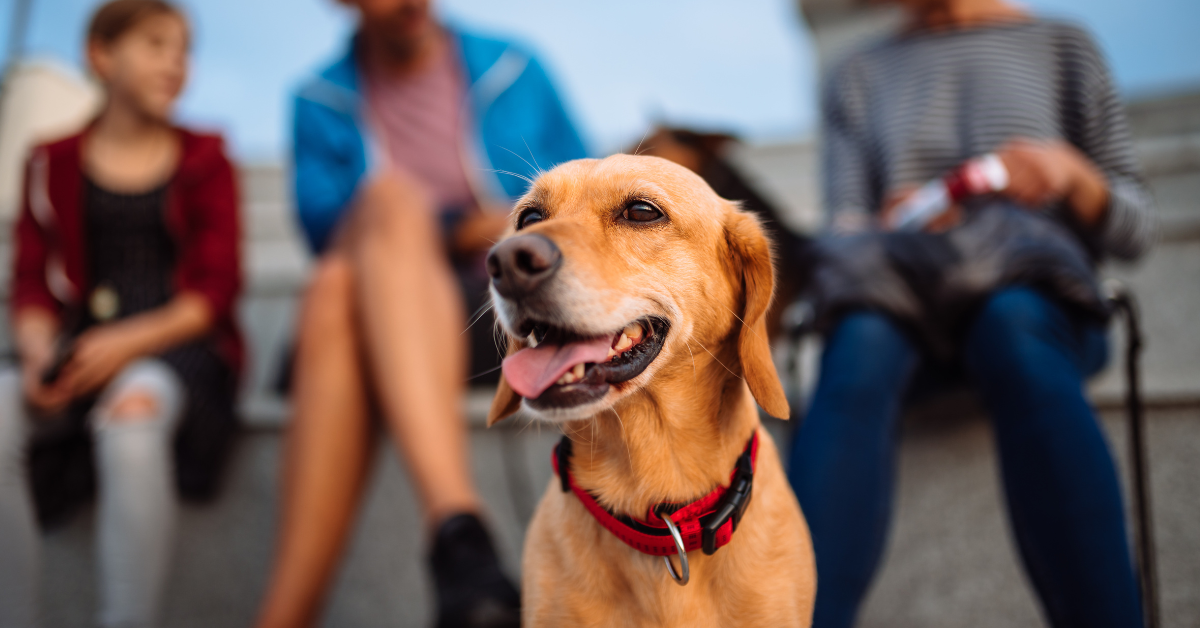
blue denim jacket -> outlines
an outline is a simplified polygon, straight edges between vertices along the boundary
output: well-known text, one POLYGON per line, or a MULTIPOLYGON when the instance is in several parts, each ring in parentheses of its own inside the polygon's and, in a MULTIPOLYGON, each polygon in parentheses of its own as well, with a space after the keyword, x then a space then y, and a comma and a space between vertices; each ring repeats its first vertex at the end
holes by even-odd
MULTIPOLYGON (((511 201, 523 194, 528 184, 523 179, 563 162, 587 156, 586 150, 543 67, 528 51, 509 43, 449 28, 470 86, 464 108, 468 128, 464 153, 468 178, 481 200, 511 201)), ((364 118, 363 98, 353 41, 344 55, 300 87, 294 98, 293 163, 294 193, 299 221, 314 252, 323 250, 366 175, 379 165, 379 149, 364 118)))

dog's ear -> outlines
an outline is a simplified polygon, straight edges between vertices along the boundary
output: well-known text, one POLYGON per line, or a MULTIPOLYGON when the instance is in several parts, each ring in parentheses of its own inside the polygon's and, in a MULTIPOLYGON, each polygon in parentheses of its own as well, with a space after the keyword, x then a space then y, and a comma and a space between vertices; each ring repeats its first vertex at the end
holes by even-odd
POLYGON ((730 213, 726 223, 726 236, 733 265, 733 276, 735 281, 740 277, 743 293, 740 331, 738 349, 744 379, 758 404, 772 416, 783 419, 788 418, 790 413, 787 401, 773 362, 766 326, 766 315, 771 304, 774 280, 770 243, 756 217, 744 211, 737 210, 730 213))
MULTIPOLYGON (((508 384, 502 373, 487 418, 487 426, 490 427, 494 424, 512 415, 519 409, 521 398, 508 384)), ((507 356, 520 349, 516 340, 509 338, 507 356)))

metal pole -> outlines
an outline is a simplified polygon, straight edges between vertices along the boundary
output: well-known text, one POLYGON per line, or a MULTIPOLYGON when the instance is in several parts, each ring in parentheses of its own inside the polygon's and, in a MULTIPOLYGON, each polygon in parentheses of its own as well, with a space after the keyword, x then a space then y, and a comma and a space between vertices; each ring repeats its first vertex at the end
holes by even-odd
POLYGON ((25 38, 32 7, 32 0, 15 0, 13 11, 5 60, 5 69, 4 76, 7 77, 9 71, 16 63, 24 51, 25 38))
POLYGON ((1155 546, 1150 499, 1149 473, 1147 468, 1144 411, 1140 388, 1139 364, 1143 343, 1136 304, 1131 293, 1122 286, 1116 286, 1112 291, 1112 301, 1125 315, 1127 338, 1126 368, 1127 386, 1128 432, 1136 524, 1137 554, 1144 616, 1147 628, 1156 628, 1160 627, 1155 546))

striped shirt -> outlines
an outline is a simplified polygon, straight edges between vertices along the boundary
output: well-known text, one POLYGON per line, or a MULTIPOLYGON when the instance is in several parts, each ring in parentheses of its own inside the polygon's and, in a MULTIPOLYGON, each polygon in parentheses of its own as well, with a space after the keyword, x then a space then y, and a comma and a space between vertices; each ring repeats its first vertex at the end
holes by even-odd
POLYGON ((1089 233, 1077 225, 1063 206, 1050 209, 1084 239, 1099 256, 1108 255, 1123 259, 1135 259, 1153 242, 1155 225, 1152 202, 1140 179, 1127 122, 1105 61, 1091 37, 1076 25, 1050 20, 1007 22, 954 30, 916 30, 897 36, 846 58, 830 76, 822 96, 824 201, 834 228, 852 229, 866 225, 890 190, 931 180, 969 158, 982 155, 1017 137, 1066 140, 1091 159, 1108 180, 1111 200, 1103 223, 1089 233))

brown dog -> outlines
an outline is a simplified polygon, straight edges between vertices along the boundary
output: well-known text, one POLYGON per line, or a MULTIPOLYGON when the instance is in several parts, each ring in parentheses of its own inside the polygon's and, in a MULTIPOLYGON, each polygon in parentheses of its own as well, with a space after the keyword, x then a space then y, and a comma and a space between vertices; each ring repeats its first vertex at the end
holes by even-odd
MULTIPOLYGON (((493 248, 487 259, 497 317, 510 338, 509 354, 489 418, 489 425, 523 409, 536 418, 560 424, 571 443, 564 463, 577 490, 564 492, 557 477, 541 501, 527 534, 523 567, 525 626, 809 626, 815 593, 815 570, 807 528, 783 473, 773 441, 759 423, 755 400, 773 416, 786 417, 789 411, 772 361, 764 323, 774 286, 770 247, 756 219, 716 195, 695 173, 661 158, 620 155, 605 159, 568 162, 541 176, 514 210, 514 233, 493 248), (583 504, 588 494, 608 513, 641 528, 686 512, 662 504, 686 505, 710 494, 732 495, 731 475, 757 433, 752 496, 727 544, 712 553, 688 551, 690 582, 680 588, 658 555, 647 555, 623 541, 583 504)), ((681 558, 671 551, 672 569, 682 571, 681 558)))

